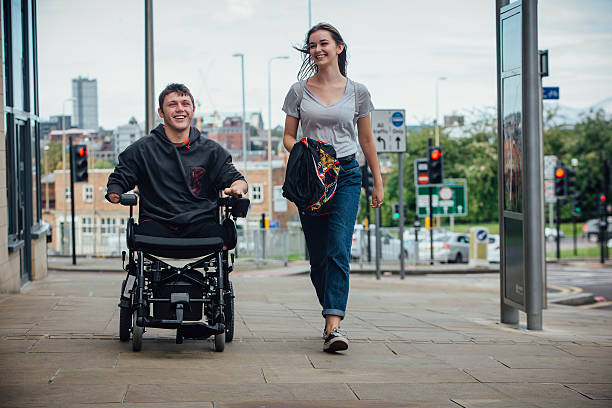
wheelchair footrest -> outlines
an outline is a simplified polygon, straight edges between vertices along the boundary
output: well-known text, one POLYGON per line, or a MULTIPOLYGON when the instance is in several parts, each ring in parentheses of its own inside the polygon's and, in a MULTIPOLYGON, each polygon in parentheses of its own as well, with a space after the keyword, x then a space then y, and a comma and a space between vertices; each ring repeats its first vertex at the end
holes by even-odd
POLYGON ((181 335, 185 338, 204 338, 224 332, 226 326, 222 323, 218 323, 214 325, 209 325, 201 321, 180 322, 176 320, 156 319, 149 316, 145 318, 145 326, 147 327, 167 329, 176 329, 180 331, 181 335))

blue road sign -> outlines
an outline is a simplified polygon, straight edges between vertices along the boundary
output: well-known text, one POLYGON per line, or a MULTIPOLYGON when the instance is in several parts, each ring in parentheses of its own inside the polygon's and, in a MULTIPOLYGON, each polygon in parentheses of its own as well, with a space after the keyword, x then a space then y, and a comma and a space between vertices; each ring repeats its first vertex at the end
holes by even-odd
POLYGON ((559 98, 559 87, 543 87, 542 90, 543 99, 547 99, 552 100, 550 99, 558 100, 559 98))
POLYGON ((392 116, 392 122, 394 126, 398 127, 402 126, 404 122, 404 118, 402 113, 400 112, 394 112, 392 116))

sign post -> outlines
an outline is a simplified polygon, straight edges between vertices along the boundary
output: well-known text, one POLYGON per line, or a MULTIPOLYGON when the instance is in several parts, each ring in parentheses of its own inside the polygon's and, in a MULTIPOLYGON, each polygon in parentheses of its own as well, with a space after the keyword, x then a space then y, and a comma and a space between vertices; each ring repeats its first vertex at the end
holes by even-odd
MULTIPOLYGON (((372 131, 376 147, 377 153, 398 153, 398 187, 399 221, 400 257, 400 271, 401 279, 405 279, 405 255, 403 234, 405 213, 404 208, 405 202, 403 194, 403 154, 406 150, 406 139, 405 110, 401 109, 383 109, 372 112, 372 131)), ((377 279, 380 279, 380 255, 381 251, 380 220, 380 208, 376 208, 376 215, 377 219, 376 224, 376 267, 377 279)))

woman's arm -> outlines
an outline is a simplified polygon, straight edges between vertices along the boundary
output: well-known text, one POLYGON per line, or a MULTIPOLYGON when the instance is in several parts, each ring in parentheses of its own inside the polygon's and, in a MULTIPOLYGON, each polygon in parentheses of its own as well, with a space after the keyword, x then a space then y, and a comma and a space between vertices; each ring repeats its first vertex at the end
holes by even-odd
POLYGON ((290 152, 297 141, 297 134, 299 119, 289 115, 286 115, 283 140, 284 147, 290 152))
POLYGON ((372 133, 370 114, 357 120, 358 138, 360 145, 373 176, 374 180, 374 185, 372 193, 372 197, 371 208, 379 208, 383 201, 384 195, 382 179, 379 167, 378 159, 372 133))

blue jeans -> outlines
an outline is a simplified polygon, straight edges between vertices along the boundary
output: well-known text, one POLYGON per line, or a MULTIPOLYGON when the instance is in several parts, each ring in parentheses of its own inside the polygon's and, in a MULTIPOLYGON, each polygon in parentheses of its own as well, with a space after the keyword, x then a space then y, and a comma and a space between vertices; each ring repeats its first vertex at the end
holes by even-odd
POLYGON ((323 308, 322 315, 336 315, 344 318, 349 290, 349 268, 352 239, 359 204, 361 185, 361 174, 357 161, 355 160, 341 166, 335 194, 332 200, 329 214, 317 216, 299 214, 310 257, 311 270, 310 274, 319 302, 323 308))

